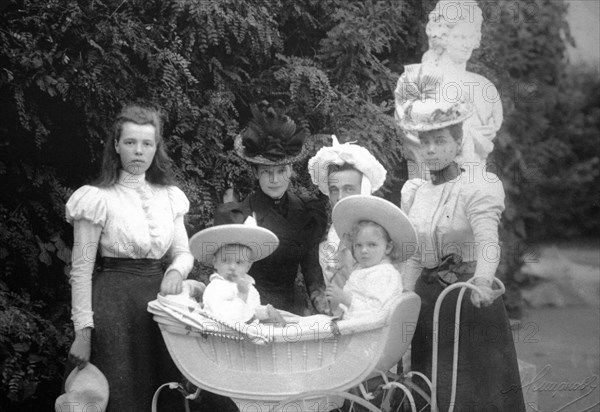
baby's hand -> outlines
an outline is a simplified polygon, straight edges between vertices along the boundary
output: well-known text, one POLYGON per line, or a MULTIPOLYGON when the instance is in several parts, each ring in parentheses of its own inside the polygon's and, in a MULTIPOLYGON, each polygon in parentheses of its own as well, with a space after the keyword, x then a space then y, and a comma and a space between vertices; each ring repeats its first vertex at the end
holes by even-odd
POLYGON ((325 295, 328 299, 332 300, 336 300, 340 301, 343 295, 343 290, 337 284, 333 283, 332 283, 327 286, 325 293, 325 295))
POLYGON ((187 279, 183 283, 183 290, 187 292, 189 296, 199 302, 202 301, 202 297, 205 289, 206 289, 206 285, 204 283, 194 280, 187 279))
POLYGON ((250 282, 245 279, 244 279, 241 278, 236 281, 238 290, 240 294, 247 295, 249 291, 250 286, 250 282))
POLYGON ((285 326, 286 322, 282 315, 271 305, 269 303, 266 308, 267 308, 267 313, 268 317, 266 320, 267 322, 274 323, 279 326, 285 326))

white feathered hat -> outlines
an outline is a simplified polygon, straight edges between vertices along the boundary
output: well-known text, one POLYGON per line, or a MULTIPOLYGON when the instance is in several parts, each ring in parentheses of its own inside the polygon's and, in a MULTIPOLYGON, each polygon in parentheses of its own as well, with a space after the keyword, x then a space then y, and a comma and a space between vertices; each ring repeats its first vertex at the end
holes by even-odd
POLYGON ((331 135, 332 139, 332 146, 322 148, 309 160, 308 165, 309 173, 314 184, 318 186, 319 190, 326 195, 329 196, 328 170, 330 165, 336 165, 341 166, 345 164, 350 164, 357 170, 363 174, 366 179, 362 179, 361 188, 361 194, 369 195, 379 189, 385 181, 387 172, 378 160, 365 148, 349 142, 340 144, 335 135, 331 135))

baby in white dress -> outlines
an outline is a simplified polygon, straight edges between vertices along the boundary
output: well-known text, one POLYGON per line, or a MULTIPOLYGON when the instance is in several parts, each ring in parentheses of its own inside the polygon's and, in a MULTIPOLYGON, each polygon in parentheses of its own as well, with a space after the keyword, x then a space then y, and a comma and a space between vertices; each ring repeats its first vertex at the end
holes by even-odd
MULTIPOLYGON (((254 285, 254 279, 247 274, 253 262, 266 257, 272 253, 278 245, 278 240, 275 234, 264 228, 257 226, 254 218, 248 217, 244 223, 218 224, 222 217, 215 216, 215 226, 200 231, 190 239, 190 248, 194 256, 203 263, 214 266, 215 272, 210 277, 210 282, 204 291, 202 298, 204 309, 218 319, 234 324, 238 322, 250 323, 256 320, 284 324, 283 318, 272 305, 261 305, 260 296, 254 285)), ((230 221, 228 216, 224 221, 230 221)))
POLYGON ((406 260, 416 248, 416 232, 406 216, 398 207, 382 198, 358 195, 345 198, 339 201, 334 208, 332 215, 333 224, 349 247, 358 265, 351 274, 343 289, 332 283, 327 287, 326 295, 330 300, 332 307, 338 305, 344 309, 346 318, 372 314, 383 310, 393 297, 403 292, 402 276, 393 264, 406 260))

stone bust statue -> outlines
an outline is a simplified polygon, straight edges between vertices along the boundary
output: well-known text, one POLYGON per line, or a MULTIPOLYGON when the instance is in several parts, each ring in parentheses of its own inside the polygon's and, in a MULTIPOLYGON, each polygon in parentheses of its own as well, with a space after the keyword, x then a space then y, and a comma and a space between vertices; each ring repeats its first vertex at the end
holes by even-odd
MULTIPOLYGON (((461 98, 466 99, 473 103, 477 112, 463 123, 464 132, 461 162, 470 162, 476 165, 484 165, 488 155, 493 149, 493 140, 502 123, 503 117, 502 105, 498 91, 492 82, 480 75, 467 71, 466 66, 474 49, 480 46, 481 28, 483 20, 482 12, 475 1, 461 0, 440 0, 430 15, 426 27, 429 49, 422 57, 421 70, 437 72, 443 80, 438 87, 438 98, 450 101, 456 101, 461 98)), ((396 104, 396 117, 401 119, 402 113, 401 107, 406 101, 406 83, 411 81, 403 74, 400 78, 395 92, 396 104)))

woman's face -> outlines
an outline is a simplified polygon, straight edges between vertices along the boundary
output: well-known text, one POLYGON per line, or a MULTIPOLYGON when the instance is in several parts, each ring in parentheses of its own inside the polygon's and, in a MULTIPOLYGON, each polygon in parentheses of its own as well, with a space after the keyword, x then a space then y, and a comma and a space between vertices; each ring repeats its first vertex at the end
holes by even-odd
POLYGON ((115 144, 115 151, 119 154, 122 168, 129 173, 133 175, 141 175, 145 173, 152 163, 156 150, 156 138, 155 136, 156 130, 154 126, 149 124, 141 125, 131 122, 125 122, 122 126, 120 138, 115 144))
POLYGON ((420 145, 418 149, 421 160, 425 163, 429 170, 434 171, 442 170, 454 161, 459 152, 460 146, 458 142, 453 138, 448 128, 433 130, 419 133, 420 145))
POLYGON ((451 61, 457 64, 461 64, 465 63, 469 60, 476 45, 475 42, 475 37, 474 28, 467 23, 459 23, 452 28, 448 34, 446 43, 445 52, 451 61))
POLYGON ((260 165, 255 169, 255 176, 258 180, 261 190, 268 196, 274 199, 278 199, 282 197, 288 188, 290 181, 292 170, 291 165, 280 165, 276 166, 260 165))

